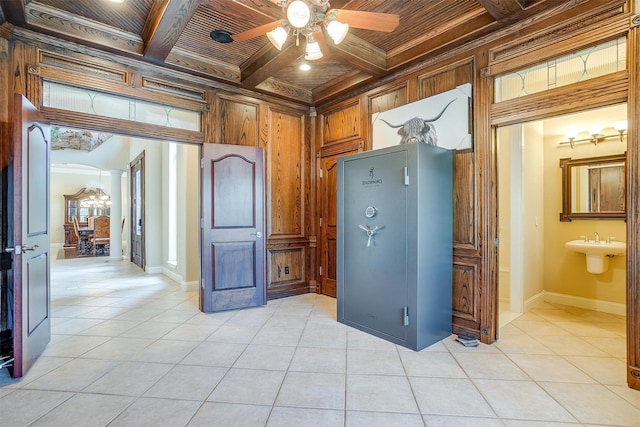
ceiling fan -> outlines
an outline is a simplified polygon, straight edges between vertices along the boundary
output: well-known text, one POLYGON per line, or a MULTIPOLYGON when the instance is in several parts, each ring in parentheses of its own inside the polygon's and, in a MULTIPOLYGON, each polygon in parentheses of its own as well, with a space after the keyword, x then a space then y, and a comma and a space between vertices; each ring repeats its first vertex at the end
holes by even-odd
POLYGON ((343 41, 347 34, 350 27, 378 31, 391 32, 399 25, 399 16, 394 14, 336 9, 330 9, 329 0, 269 0, 282 7, 286 15, 286 19, 274 21, 237 34, 232 34, 218 29, 210 34, 215 41, 226 43, 233 41, 243 41, 266 34, 268 39, 277 49, 281 50, 289 35, 294 36, 298 46, 300 35, 306 39, 305 60, 315 60, 324 57, 319 42, 325 45, 323 27, 336 45, 343 41))

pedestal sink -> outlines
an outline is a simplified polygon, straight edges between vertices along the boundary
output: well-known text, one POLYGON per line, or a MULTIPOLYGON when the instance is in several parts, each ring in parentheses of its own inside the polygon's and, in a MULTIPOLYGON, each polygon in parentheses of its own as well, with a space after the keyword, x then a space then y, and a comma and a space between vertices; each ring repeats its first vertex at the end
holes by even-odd
POLYGON ((626 244, 622 242, 601 242, 578 240, 574 240, 565 243, 565 247, 573 251, 585 254, 586 255, 587 271, 594 274, 600 274, 607 271, 610 257, 622 255, 626 254, 626 244))

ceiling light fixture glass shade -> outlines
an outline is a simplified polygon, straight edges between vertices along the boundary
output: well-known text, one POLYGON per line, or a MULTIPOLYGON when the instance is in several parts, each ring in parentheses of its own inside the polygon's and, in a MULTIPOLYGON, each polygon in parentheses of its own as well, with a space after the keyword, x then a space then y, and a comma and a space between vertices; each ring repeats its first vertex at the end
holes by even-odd
POLYGON ((273 30, 266 33, 267 37, 272 44, 279 50, 281 50, 283 46, 286 41, 288 35, 286 30, 282 27, 278 27, 273 30))
POLYGON ((333 20, 329 22, 326 26, 327 32, 337 46, 339 44, 343 41, 347 34, 349 29, 349 25, 338 21, 333 20))
POLYGON ((319 42, 308 40, 307 43, 305 53, 305 59, 308 60, 316 60, 322 58, 323 56, 322 52, 318 43, 319 42))
POLYGON ((293 0, 287 8, 287 18, 289 22, 293 27, 298 28, 302 28, 306 26, 309 22, 311 17, 311 12, 309 7, 304 1, 300 0, 293 0))

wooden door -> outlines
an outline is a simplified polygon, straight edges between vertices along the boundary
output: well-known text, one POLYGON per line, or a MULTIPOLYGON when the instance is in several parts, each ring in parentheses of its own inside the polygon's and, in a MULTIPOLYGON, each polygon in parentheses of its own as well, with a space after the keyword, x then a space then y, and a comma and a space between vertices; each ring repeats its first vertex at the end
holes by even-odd
POLYGON ((130 216, 131 220, 130 233, 130 260, 144 270, 145 266, 145 249, 144 245, 145 237, 145 170, 144 165, 145 155, 144 150, 130 165, 131 188, 130 190, 131 198, 130 202, 131 210, 130 216))
POLYGON ((262 148, 222 144, 203 144, 202 177, 202 210, 203 214, 202 227, 202 280, 200 300, 201 311, 207 312, 252 307, 266 304, 266 257, 264 203, 264 171, 263 152, 262 148))
POLYGON ((335 298, 337 291, 337 260, 336 256, 337 252, 336 240, 337 236, 337 164, 336 160, 337 156, 321 159, 322 176, 321 187, 321 213, 322 211, 320 233, 322 253, 321 262, 321 285, 320 289, 321 293, 335 298))
POLYGON ((50 147, 47 138, 49 134, 49 126, 43 123, 36 108, 22 95, 16 94, 14 101, 14 114, 12 140, 11 172, 13 179, 13 193, 8 199, 13 201, 13 206, 9 205, 9 210, 13 212, 13 217, 9 224, 9 230, 13 229, 12 238, 9 244, 13 251, 13 267, 10 273, 13 286, 13 316, 12 335, 14 352, 13 377, 22 377, 43 351, 50 339, 51 332, 50 299, 50 241, 49 218, 49 155, 50 147))
POLYGON ((320 222, 321 268, 320 293, 336 298, 337 260, 336 256, 337 252, 336 240, 337 232, 337 157, 358 152, 360 150, 355 150, 321 158, 321 165, 320 196, 320 209, 321 215, 320 222))

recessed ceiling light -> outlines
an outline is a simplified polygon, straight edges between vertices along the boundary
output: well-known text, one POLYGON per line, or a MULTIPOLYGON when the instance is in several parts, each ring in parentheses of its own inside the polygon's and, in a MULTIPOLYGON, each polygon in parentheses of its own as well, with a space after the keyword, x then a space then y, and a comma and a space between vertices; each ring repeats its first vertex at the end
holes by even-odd
POLYGON ((310 64, 304 63, 299 66, 299 68, 300 70, 305 71, 309 71, 311 68, 310 64))
POLYGON ((125 1, 123 0, 108 0, 115 3, 122 3, 125 1))

